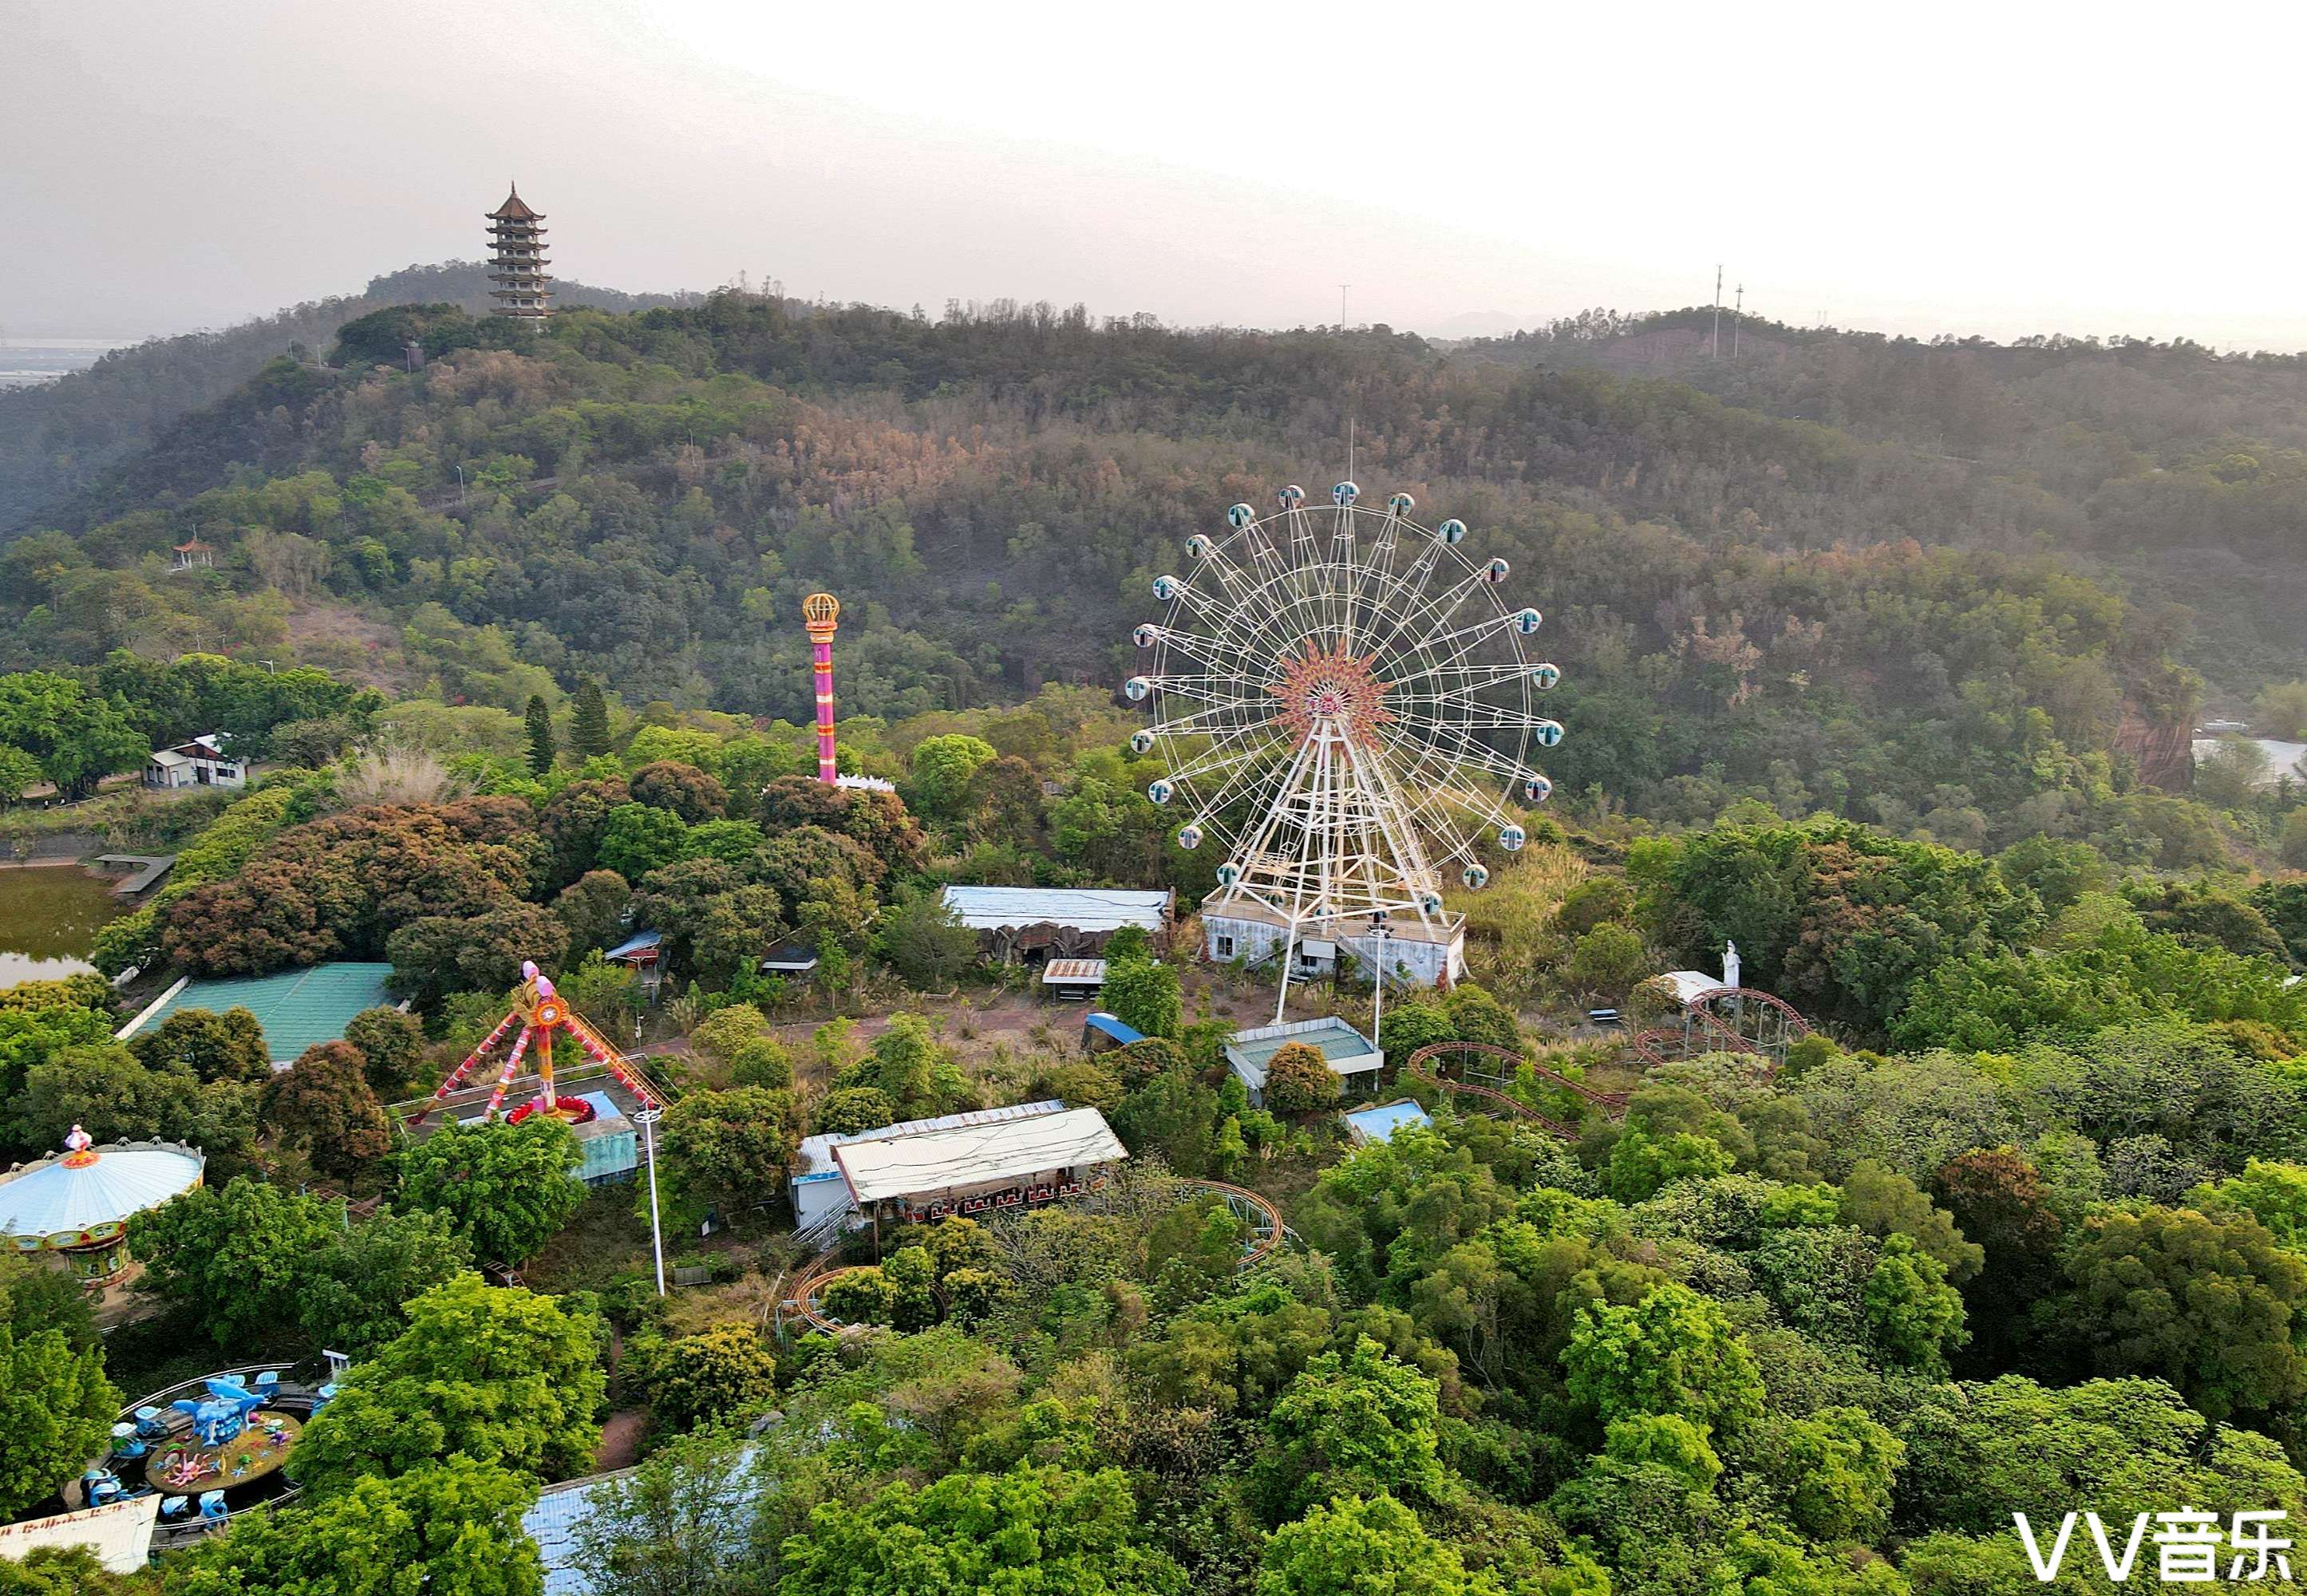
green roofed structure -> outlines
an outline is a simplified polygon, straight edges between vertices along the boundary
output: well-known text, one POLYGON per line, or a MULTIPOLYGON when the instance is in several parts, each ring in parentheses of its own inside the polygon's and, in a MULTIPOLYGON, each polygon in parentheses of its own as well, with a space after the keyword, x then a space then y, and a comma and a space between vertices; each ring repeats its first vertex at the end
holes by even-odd
POLYGON ((285 1068, 310 1046, 342 1039, 352 1018, 367 1008, 397 1004, 386 983, 393 967, 388 963, 346 961, 285 971, 267 976, 230 979, 181 979, 115 1034, 122 1042, 164 1021, 169 1015, 193 1008, 222 1013, 237 1007, 250 1009, 261 1025, 272 1065, 285 1068))

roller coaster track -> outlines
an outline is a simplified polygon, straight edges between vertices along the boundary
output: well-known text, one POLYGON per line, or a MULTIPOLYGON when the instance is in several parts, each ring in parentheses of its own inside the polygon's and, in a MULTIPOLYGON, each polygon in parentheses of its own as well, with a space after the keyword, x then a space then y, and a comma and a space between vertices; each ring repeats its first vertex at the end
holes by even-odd
POLYGON ((1701 1051, 1729 1051, 1759 1054, 1768 1061, 1770 1077, 1774 1078, 1782 1066, 1786 1043, 1812 1033, 1814 1027, 1797 1009, 1779 996, 1755 988, 1717 988, 1692 998, 1684 1007, 1682 1027, 1654 1027, 1632 1037, 1627 1047, 1648 1069, 1687 1059, 1701 1051), (1722 1016, 1726 1004, 1743 1016, 1751 1008, 1755 1016, 1755 1034, 1749 1035, 1722 1016), (1694 1025, 1709 1038, 1709 1046, 1694 1048, 1692 1034, 1694 1025), (1774 1020, 1778 1030, 1775 1038, 1768 1034, 1774 1020))
POLYGON ((1445 1057, 1456 1060, 1462 1072, 1467 1056, 1490 1058, 1519 1069, 1526 1064, 1547 1084, 1565 1089, 1600 1110, 1606 1116, 1615 1117, 1625 1111, 1626 1094, 1602 1093, 1528 1060, 1513 1050, 1480 1043, 1445 1041, 1418 1049, 1403 1063, 1401 1074, 1413 1080, 1444 1090, 1472 1096, 1533 1121, 1565 1140, 1576 1140, 1581 1132, 1574 1127, 1551 1118, 1503 1091, 1486 1085, 1442 1075, 1436 1064, 1445 1057))
MULTIPOLYGON (((822 1300, 827 1288, 839 1279, 879 1266, 840 1263, 843 1244, 837 1242, 806 1264, 779 1303, 777 1316, 781 1326, 790 1319, 821 1334, 838 1334, 845 1325, 825 1311, 822 1300)), ((1251 1226, 1252 1233, 1237 1266, 1237 1273, 1248 1274, 1271 1258, 1291 1237, 1279 1209, 1270 1199, 1249 1188, 1218 1180, 1187 1181, 1192 1188, 1219 1195, 1232 1215, 1251 1226)))

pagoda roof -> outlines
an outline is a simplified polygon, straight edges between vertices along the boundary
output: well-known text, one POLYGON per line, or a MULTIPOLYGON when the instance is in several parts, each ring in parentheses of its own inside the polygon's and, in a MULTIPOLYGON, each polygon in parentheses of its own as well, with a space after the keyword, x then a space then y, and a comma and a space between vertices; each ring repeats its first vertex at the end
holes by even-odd
POLYGON ((541 214, 535 211, 519 197, 516 185, 511 189, 506 201, 497 210, 486 214, 490 219, 514 220, 528 220, 540 219, 541 214))

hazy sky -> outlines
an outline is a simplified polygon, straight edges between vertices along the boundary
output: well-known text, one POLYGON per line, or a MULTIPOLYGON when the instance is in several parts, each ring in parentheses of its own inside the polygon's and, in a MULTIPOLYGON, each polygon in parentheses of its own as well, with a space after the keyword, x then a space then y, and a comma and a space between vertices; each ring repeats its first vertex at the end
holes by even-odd
POLYGON ((1450 332, 1469 314, 1526 324, 1599 304, 1633 311, 1706 302, 1718 259, 1761 314, 1913 332, 2120 332, 2307 349, 2307 215, 2293 173, 2307 6, 2214 4, 813 4, 472 0, 0 0, 0 327, 18 335, 176 332, 358 287, 377 270, 476 254, 509 175, 549 218, 557 271, 610 287, 670 289, 774 277, 791 293, 905 305, 1006 296, 1186 322, 1285 325, 1336 321, 1344 281, 1354 321, 1450 332))

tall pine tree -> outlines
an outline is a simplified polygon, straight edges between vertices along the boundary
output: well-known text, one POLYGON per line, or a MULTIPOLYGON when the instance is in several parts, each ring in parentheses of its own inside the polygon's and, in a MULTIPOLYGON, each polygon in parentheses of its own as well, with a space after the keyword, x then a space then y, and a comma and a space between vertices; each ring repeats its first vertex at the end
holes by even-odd
POLYGON ((549 708, 541 695, 533 694, 525 708, 528 746, 528 762, 534 773, 541 777, 548 773, 555 763, 556 749, 549 708))
POLYGON ((572 749, 579 759, 587 759, 609 752, 610 734, 606 705, 599 684, 590 677, 581 677, 577 686, 570 734, 572 749))

